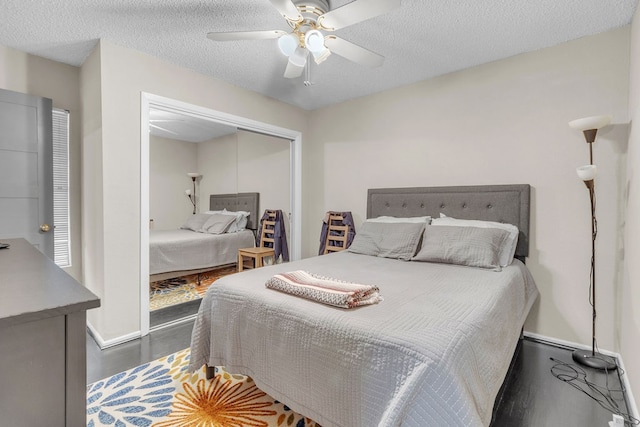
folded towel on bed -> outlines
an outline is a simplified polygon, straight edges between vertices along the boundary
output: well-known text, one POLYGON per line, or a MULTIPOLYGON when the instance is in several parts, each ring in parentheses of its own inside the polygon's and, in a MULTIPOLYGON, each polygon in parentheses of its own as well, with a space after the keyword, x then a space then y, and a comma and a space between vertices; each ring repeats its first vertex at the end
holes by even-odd
POLYGON ((326 277, 300 270, 278 274, 270 278, 264 285, 268 288, 273 289, 293 295, 330 305, 343 308, 350 308, 377 303, 382 300, 379 294, 379 290, 377 286, 353 283, 326 277))

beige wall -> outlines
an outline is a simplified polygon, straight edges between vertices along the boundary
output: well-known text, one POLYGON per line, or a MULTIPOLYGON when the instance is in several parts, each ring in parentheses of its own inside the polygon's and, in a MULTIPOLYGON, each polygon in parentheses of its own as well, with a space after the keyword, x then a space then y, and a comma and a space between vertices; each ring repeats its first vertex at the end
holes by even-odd
POLYGON ((198 169, 203 172, 202 184, 200 189, 203 202, 202 211, 208 202, 208 194, 220 194, 242 192, 260 192, 260 211, 267 209, 280 209, 286 213, 290 212, 290 141, 246 131, 239 130, 235 133, 198 144, 198 169))
MULTIPOLYGON (((582 135, 569 128, 567 121, 589 115, 612 114, 616 123, 627 123, 629 53, 629 27, 499 61, 316 111, 310 117, 310 142, 304 154, 304 213, 312 227, 305 229, 305 246, 307 255, 317 249, 321 217, 326 210, 351 210, 358 224, 365 218, 367 188, 387 187, 527 183, 532 185, 531 249, 528 264, 537 282, 541 295, 526 323, 527 331, 585 344, 590 344, 591 312, 588 300, 590 249, 590 220, 588 192, 576 175, 575 168, 588 162, 588 148, 582 135)), ((626 134, 624 126, 614 126, 601 134, 594 148, 595 161, 599 168, 597 183, 598 211, 598 342, 603 349, 615 350, 614 339, 617 327, 615 310, 620 268, 618 257, 620 218, 619 194, 623 191, 626 134)))
POLYGON ((637 404, 640 396, 640 333, 640 181, 640 7, 635 14, 632 26, 631 37, 631 51, 629 111, 630 131, 627 170, 627 179, 623 194, 622 203, 626 210, 626 224, 624 244, 624 264, 623 285, 621 295, 620 350, 627 369, 627 374, 634 390, 637 404))
MULTIPOLYGON (((203 176, 200 188, 200 194, 202 198, 202 211, 207 206, 209 194, 217 194, 251 192, 258 192, 260 196, 259 215, 266 209, 281 209, 285 214, 291 212, 290 193, 290 141, 246 131, 240 130, 238 132, 198 144, 198 169, 203 172, 203 176)), ((289 241, 290 235, 287 221, 287 237, 289 241)))
POLYGON ((202 207, 208 207, 208 195, 213 194, 230 194, 238 192, 238 132, 200 143, 198 147, 198 169, 203 175, 200 184, 200 196, 205 198, 202 207))
POLYGON ((81 200, 80 195, 81 179, 81 130, 80 77, 79 68, 38 57, 0 45, 0 88, 9 90, 52 99, 54 108, 64 109, 70 112, 69 134, 70 172, 70 209, 72 261, 72 266, 64 269, 77 280, 82 281, 81 230, 81 200))
POLYGON ((290 141, 274 137, 243 131, 238 131, 238 192, 260 192, 260 210, 271 209, 281 209, 285 214, 291 212, 290 203, 290 141))
MULTIPOLYGON (((103 141, 102 132, 102 108, 100 58, 101 51, 99 45, 88 57, 81 68, 80 81, 82 104, 82 214, 83 239, 82 243, 83 271, 83 279, 86 286, 100 297, 102 306, 110 293, 110 289, 106 286, 104 276, 104 266, 101 261, 104 251, 103 169, 102 164, 103 141)), ((99 309, 88 311, 87 318, 90 324, 97 325, 101 319, 99 309)))
MULTIPOLYGON (((161 230, 177 229, 192 215, 193 207, 186 195, 185 190, 189 189, 193 191, 193 184, 191 178, 186 175, 190 172, 200 172, 198 165, 198 144, 190 142, 164 138, 150 135, 149 150, 149 218, 154 220, 154 229, 161 230)), ((202 200, 198 200, 199 211, 203 210, 202 200)))
POLYGON ((201 173, 202 177, 197 180, 196 192, 198 199, 198 212, 203 212, 209 209, 209 195, 243 192, 260 192, 261 211, 267 208, 281 209, 286 213, 290 212, 290 199, 289 195, 290 181, 289 153, 290 141, 240 130, 238 132, 200 143, 195 143, 150 136, 150 215, 154 220, 154 229, 174 229, 179 227, 192 212, 192 208, 184 193, 184 189, 192 189, 192 183, 185 173, 192 171, 201 173))
POLYGON ((102 112, 102 151, 100 160, 102 168, 102 195, 85 193, 88 202, 102 203, 103 209, 102 245, 86 255, 94 260, 93 270, 103 270, 104 288, 101 306, 90 319, 92 325, 106 342, 133 335, 140 329, 140 202, 140 148, 140 102, 142 91, 299 131, 306 133, 307 113, 297 108, 134 51, 101 40, 99 47, 102 112))
POLYGON ((183 190, 193 188, 191 180, 186 176, 187 172, 199 172, 203 176, 197 180, 196 193, 198 200, 198 212, 203 212, 209 209, 209 195, 248 192, 260 192, 261 211, 267 208, 281 209, 285 212, 290 212, 290 184, 289 151, 290 141, 246 131, 239 130, 238 132, 208 141, 197 143, 149 136, 149 211, 156 230, 166 230, 179 228, 192 213, 192 207, 183 190))

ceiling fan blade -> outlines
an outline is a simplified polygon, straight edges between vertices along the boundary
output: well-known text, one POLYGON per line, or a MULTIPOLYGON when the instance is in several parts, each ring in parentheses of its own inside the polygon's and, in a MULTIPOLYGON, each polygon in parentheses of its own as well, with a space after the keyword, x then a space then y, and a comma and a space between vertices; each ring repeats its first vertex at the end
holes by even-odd
POLYGON ((330 11, 318 17, 317 23, 324 29, 331 31, 346 27, 372 18, 388 12, 401 6, 401 0, 356 0, 336 9, 330 11))
POLYGON ((209 32, 207 35, 208 38, 215 41, 226 41, 249 40, 274 39, 278 38, 283 35, 288 34, 284 31, 278 30, 265 30, 263 31, 255 31, 233 32, 209 32))
POLYGON ((272 4, 280 13, 284 18, 290 21, 295 22, 299 22, 303 20, 303 19, 298 10, 291 0, 269 0, 272 4))
POLYGON ((284 73, 284 77, 292 79, 292 78, 296 78, 302 75, 304 68, 304 66, 301 67, 292 63, 291 61, 287 61, 287 66, 284 73))
POLYGON ((325 45, 331 52, 351 61, 363 65, 373 68, 381 66, 384 61, 384 57, 376 53, 371 51, 345 40, 332 35, 325 37, 325 45))

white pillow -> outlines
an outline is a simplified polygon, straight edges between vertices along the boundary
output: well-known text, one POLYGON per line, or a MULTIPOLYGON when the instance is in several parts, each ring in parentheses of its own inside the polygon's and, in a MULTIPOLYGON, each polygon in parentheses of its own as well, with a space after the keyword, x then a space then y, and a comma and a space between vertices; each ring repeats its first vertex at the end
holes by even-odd
POLYGON ((378 216, 380 217, 367 219, 366 222, 371 222, 392 223, 424 223, 429 224, 431 221, 431 216, 407 217, 378 216))
POLYGON ((211 214, 209 219, 207 220, 199 231, 203 233, 214 234, 221 234, 226 233, 231 224, 235 221, 234 217, 230 215, 218 214, 211 214))
POLYGON ((190 231, 200 232, 201 228, 207 221, 211 216, 211 215, 204 213, 205 214, 199 213, 201 214, 195 214, 189 217, 185 222, 180 228, 181 229, 192 230, 190 231))
MULTIPOLYGON (((246 211, 236 211, 237 217, 236 223, 237 227, 236 231, 240 231, 245 230, 248 222, 248 218, 250 214, 250 212, 246 211)), ((233 213, 235 212, 228 211, 224 210, 228 213, 233 213)))
POLYGON ((217 214, 234 216, 235 218, 234 222, 230 226, 226 232, 227 233, 239 232, 246 229, 249 214, 251 213, 246 211, 229 211, 225 209, 221 210, 213 211, 207 211, 206 214, 217 214))
POLYGON ((460 226, 484 228, 495 228, 507 231, 509 232, 509 236, 500 252, 499 259, 500 266, 503 267, 510 265, 513 260, 518 240, 519 230, 515 225, 503 223, 478 220, 466 220, 447 217, 442 214, 440 218, 434 218, 431 223, 432 226, 460 226))

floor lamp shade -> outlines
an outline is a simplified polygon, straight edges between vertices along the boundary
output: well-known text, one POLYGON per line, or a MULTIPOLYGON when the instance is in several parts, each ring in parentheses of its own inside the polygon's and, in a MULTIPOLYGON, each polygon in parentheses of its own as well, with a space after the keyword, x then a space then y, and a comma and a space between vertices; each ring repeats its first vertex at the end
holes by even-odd
POLYGON ((585 165, 577 168, 576 171, 580 179, 586 182, 595 179, 595 178, 597 174, 597 169, 596 165, 585 165))
POLYGON ((611 123, 612 117, 608 115, 603 115, 601 116, 594 116, 576 119, 569 122, 569 126, 574 129, 580 131, 595 129, 600 129, 605 126, 611 123))

